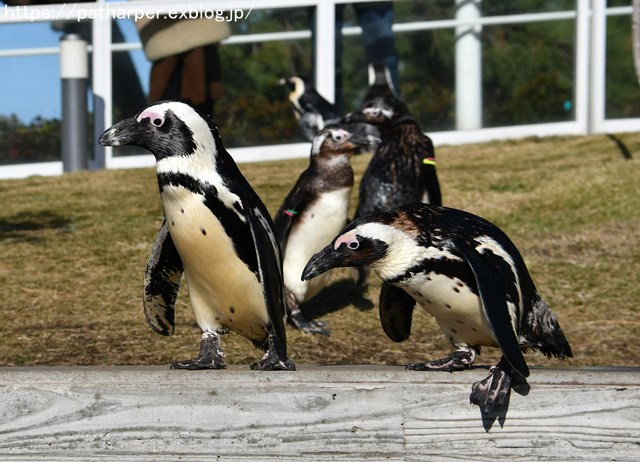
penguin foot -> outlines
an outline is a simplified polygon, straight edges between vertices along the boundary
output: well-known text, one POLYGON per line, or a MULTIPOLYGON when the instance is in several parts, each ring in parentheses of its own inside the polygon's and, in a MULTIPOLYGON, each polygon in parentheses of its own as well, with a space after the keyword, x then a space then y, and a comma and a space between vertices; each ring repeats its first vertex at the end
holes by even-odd
POLYGON ((276 337, 274 334, 270 333, 268 340, 268 350, 259 362, 251 364, 250 368, 253 370, 270 371, 281 370, 292 371, 296 370, 296 366, 294 362, 287 357, 285 348, 276 337), (275 345, 277 341, 279 345, 275 345))
POLYGON ((288 318, 291 324, 304 333, 325 335, 330 337, 330 332, 325 323, 320 321, 311 320, 311 321, 306 320, 300 309, 295 309, 291 311, 288 318))
POLYGON ((483 414, 497 415, 507 413, 511 389, 521 395, 525 396, 529 393, 530 387, 525 377, 515 371, 503 357, 498 364, 490 369, 490 375, 484 379, 473 384, 470 399, 471 404, 475 404, 479 406, 483 414))
POLYGON ((483 415, 492 414, 498 414, 506 412, 508 406, 510 394, 512 378, 510 374, 503 370, 499 366, 495 366, 490 369, 490 375, 484 379, 473 384, 470 399, 471 404, 475 404, 479 406, 483 415))
POLYGON ((469 368, 475 360, 476 355, 474 350, 469 348, 470 349, 461 349, 444 358, 422 363, 412 363, 407 365, 405 369, 418 371, 435 370, 450 372, 463 370, 469 368))
POLYGON ((220 346, 220 336, 215 332, 207 331, 202 334, 199 353, 197 357, 193 359, 181 361, 177 361, 171 364, 170 369, 200 370, 205 369, 222 369, 226 368, 226 364, 224 360, 225 355, 220 346))

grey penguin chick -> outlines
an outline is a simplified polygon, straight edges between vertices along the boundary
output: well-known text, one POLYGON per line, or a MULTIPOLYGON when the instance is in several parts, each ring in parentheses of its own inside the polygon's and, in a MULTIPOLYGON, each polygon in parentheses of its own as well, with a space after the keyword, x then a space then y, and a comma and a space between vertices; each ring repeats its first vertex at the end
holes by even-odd
POLYGON ((362 148, 377 142, 377 138, 360 131, 350 125, 333 125, 319 131, 313 140, 308 168, 303 171, 274 217, 274 230, 283 253, 283 267, 286 302, 289 322, 304 332, 330 335, 323 322, 307 321, 299 306, 313 297, 328 283, 330 274, 326 273, 310 281, 303 281, 300 277, 305 265, 312 255, 329 243, 338 231, 348 223, 348 211, 354 180, 354 175, 350 163, 350 156, 362 148))
POLYGON ((383 282, 379 302, 380 319, 385 332, 392 341, 405 341, 410 335, 413 311, 416 303, 433 316, 456 351, 443 359, 407 365, 407 369, 456 371, 471 367, 482 346, 499 347, 503 357, 486 379, 473 384, 470 398, 484 413, 505 412, 512 383, 525 384, 530 372, 522 353, 528 349, 538 350, 547 356, 563 359, 572 357, 571 348, 555 317, 537 291, 520 253, 505 233, 485 219, 464 211, 421 203, 411 203, 387 212, 376 213, 356 219, 338 234, 332 243, 313 256, 303 271, 303 279, 310 279, 332 268, 343 266, 369 265, 383 282))
POLYGON ((280 251, 272 229, 271 219, 266 208, 224 147, 217 128, 211 120, 200 115, 189 105, 178 102, 162 102, 144 109, 134 117, 117 123, 102 134, 98 142, 105 146, 137 145, 148 150, 155 156, 158 182, 165 220, 156 239, 146 271, 143 303, 148 324, 157 333, 171 335, 174 330, 174 305, 183 272, 187 282, 191 304, 198 324, 202 331, 200 351, 196 358, 172 363, 172 369, 217 369, 226 367, 219 335, 233 330, 266 352, 260 361, 251 365, 252 370, 293 370, 296 366, 287 356, 284 322, 285 313, 280 251))

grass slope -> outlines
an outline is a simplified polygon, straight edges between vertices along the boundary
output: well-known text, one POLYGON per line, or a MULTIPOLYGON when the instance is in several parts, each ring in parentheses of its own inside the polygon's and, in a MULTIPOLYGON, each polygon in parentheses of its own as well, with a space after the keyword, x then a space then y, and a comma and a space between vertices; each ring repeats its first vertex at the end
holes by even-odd
MULTIPOLYGON (((176 334, 172 337, 157 336, 145 325, 141 305, 143 271, 162 216, 154 170, 148 169, 86 172, 55 177, 0 181, 0 286, 3 290, 0 305, 0 365, 97 365, 164 364, 196 355, 200 331, 195 328, 186 290, 182 290, 176 310, 176 334)), ((575 351, 571 365, 638 365, 640 361, 640 324, 638 301, 640 297, 640 182, 638 154, 626 158, 613 140, 605 136, 536 139, 438 148, 438 167, 446 205, 465 209, 488 218, 506 231, 520 249, 540 291, 555 312, 575 351)), ((438 357, 451 350, 432 318, 416 309, 412 337, 399 345, 387 339, 380 328, 376 306, 380 283, 374 276, 364 297, 352 286, 350 270, 340 270, 333 286, 319 295, 307 309, 330 325, 332 337, 306 335, 288 329, 290 356, 299 363, 401 364, 438 357)), ((300 160, 247 164, 239 166, 273 213, 308 162, 300 160)), ((261 356, 247 341, 232 333, 222 341, 230 364, 248 364, 261 356)), ((618 135, 631 152, 638 152, 640 133, 618 135)), ((369 157, 363 155, 352 160, 359 180, 369 157)), ((478 363, 491 364, 497 357, 497 350, 485 349, 478 363)), ((558 365, 538 354, 527 355, 529 364, 558 365)))

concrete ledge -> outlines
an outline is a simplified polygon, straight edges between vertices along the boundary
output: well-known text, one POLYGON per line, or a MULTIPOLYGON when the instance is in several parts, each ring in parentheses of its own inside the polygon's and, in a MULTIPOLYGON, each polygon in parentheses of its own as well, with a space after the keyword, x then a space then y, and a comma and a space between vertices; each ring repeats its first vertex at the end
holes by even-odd
POLYGON ((414 372, 387 366, 301 366, 299 372, 255 372, 237 366, 223 371, 173 371, 165 367, 0 368, 0 460, 281 460, 355 460, 430 461, 462 459, 475 461, 504 459, 535 460, 548 457, 557 460, 640 460, 640 368, 610 369, 532 369, 529 396, 511 395, 510 407, 502 426, 497 422, 486 432, 477 407, 468 404, 471 383, 485 377, 488 371, 480 368, 458 373, 414 372))

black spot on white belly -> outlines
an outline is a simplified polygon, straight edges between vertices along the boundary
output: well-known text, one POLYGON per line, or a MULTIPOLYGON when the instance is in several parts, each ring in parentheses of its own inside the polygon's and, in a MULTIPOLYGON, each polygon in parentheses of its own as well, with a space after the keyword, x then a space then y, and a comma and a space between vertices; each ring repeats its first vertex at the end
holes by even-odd
POLYGON ((206 236, 207 233, 206 232, 205 228, 201 226, 200 229, 201 233, 206 236))
POLYGON ((185 209, 181 208, 181 213, 184 214, 184 210, 185 209))
POLYGON ((453 290, 457 293, 461 292, 459 291, 461 290, 457 287, 454 287, 453 290))
POLYGON ((235 313, 235 307, 231 306, 230 305, 229 310, 232 314, 235 313))

